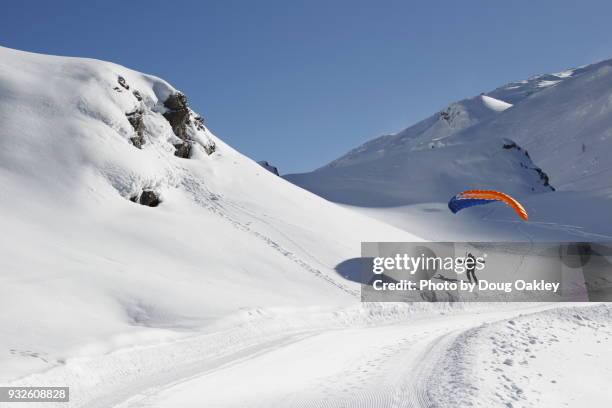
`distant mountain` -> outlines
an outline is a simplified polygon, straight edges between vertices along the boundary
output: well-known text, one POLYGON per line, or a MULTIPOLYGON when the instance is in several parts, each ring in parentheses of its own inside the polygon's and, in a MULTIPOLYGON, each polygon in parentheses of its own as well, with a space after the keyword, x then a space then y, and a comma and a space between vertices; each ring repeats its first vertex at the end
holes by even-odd
POLYGON ((277 176, 279 176, 278 168, 274 166, 273 166, 267 161, 258 161, 257 163, 265 169, 277 176))
POLYGON ((369 207, 406 205, 422 202, 443 201, 459 191, 471 188, 484 188, 499 189, 521 196, 537 192, 551 191, 546 174, 533 162, 523 149, 509 139, 493 136, 475 137, 461 136, 462 132, 511 110, 512 104, 483 94, 454 104, 428 118, 396 134, 383 136, 366 143, 327 165, 311 173, 286 175, 285 179, 335 202, 369 207))
POLYGON ((522 198, 555 189, 568 190, 612 187, 612 97, 612 60, 557 73, 535 76, 527 80, 509 83, 488 93, 459 101, 424 120, 398 133, 379 137, 368 142, 321 168, 309 173, 285 175, 286 179, 327 199, 341 203, 369 207, 395 206, 428 202, 443 202, 458 191, 473 188, 499 189, 522 198))
MULTIPOLYGON (((546 171, 553 185, 563 191, 587 191, 612 192, 612 59, 558 74, 548 75, 539 77, 540 90, 534 90, 512 108, 491 119, 463 132, 464 137, 472 137, 477 138, 492 135, 509 138, 528 150, 534 162, 546 171)), ((510 84, 503 88, 493 91, 492 95, 510 95, 509 101, 519 85, 510 84)))

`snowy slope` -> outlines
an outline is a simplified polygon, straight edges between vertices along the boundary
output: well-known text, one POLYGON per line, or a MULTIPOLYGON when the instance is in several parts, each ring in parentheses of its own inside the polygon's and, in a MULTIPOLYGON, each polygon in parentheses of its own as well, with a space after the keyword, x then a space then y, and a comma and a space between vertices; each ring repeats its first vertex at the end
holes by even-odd
MULTIPOLYGON (((461 167, 469 175, 461 174, 462 185, 487 184, 465 161, 471 162, 474 151, 492 156, 495 150, 488 145, 490 139, 512 141, 530 153, 531 167, 541 167, 550 178, 550 184, 568 190, 588 190, 610 186, 608 172, 610 168, 608 149, 612 146, 608 141, 612 126, 609 110, 612 88, 609 84, 612 60, 551 74, 538 75, 526 80, 509 83, 488 93, 454 103, 442 111, 398 133, 380 137, 366 143, 327 165, 310 173, 287 175, 287 179, 329 199, 350 204, 367 205, 365 197, 384 195, 375 185, 383 180, 405 181, 396 174, 404 170, 404 177, 409 178, 404 162, 417 162, 412 171, 422 180, 436 185, 457 173, 452 165, 453 160, 462 162, 461 167), (351 174, 363 181, 360 191, 341 197, 332 195, 333 186, 350 180, 351 174), (447 150, 427 158, 436 165, 419 165, 424 150, 469 144, 470 148, 447 150)), ((488 175, 488 179, 522 179, 528 184, 533 183, 524 173, 500 164, 495 175, 488 175)), ((431 197, 419 189, 400 199, 391 199, 388 205, 395 205, 429 201, 431 197)), ((482 172, 489 172, 484 160, 479 163, 482 172)), ((454 184, 444 192, 453 192, 458 186, 454 184)), ((509 180, 508 189, 513 190, 514 180, 509 180)))
POLYGON ((529 407, 580 406, 601 407, 610 405, 611 396, 608 384, 612 373, 609 363, 612 358, 611 338, 612 310, 608 303, 591 309, 577 308, 560 309, 524 315, 490 324, 486 323, 458 335, 449 346, 443 363, 435 365, 431 371, 425 391, 427 398, 438 407, 456 407, 459 400, 461 406, 520 406, 529 407), (580 372, 580 380, 576 378, 575 372, 580 372))
MULTIPOLYGON (((498 154, 501 146, 508 141, 516 141, 513 132, 500 131, 493 125, 480 132, 478 138, 472 135, 472 129, 500 120, 516 111, 510 108, 566 81, 586 76, 593 68, 583 67, 555 74, 534 76, 528 80, 512 82, 489 93, 466 99, 452 104, 440 112, 396 134, 382 136, 366 143, 327 165, 310 173, 285 175, 287 179, 299 185, 333 201, 362 206, 393 206, 440 200, 457 192, 474 186, 484 188, 504 187, 508 191, 522 196, 533 188, 536 192, 549 191, 542 188, 531 172, 522 170, 526 168, 539 168, 539 162, 524 157, 518 166, 506 164, 507 157, 498 154), (395 185, 396 189, 405 190, 400 196, 388 190, 390 185, 395 185), (345 193, 336 191, 346 184, 354 186, 345 193), (423 186, 415 188, 414 179, 418 179, 423 186)), ((523 148, 523 139, 517 145, 523 148)))
POLYGON ((469 137, 457 137, 462 131, 510 109, 510 104, 484 95, 480 95, 451 105, 445 110, 397 134, 374 139, 331 163, 311 173, 287 175, 285 179, 335 202, 368 207, 384 207, 446 200, 457 192, 471 188, 502 189, 519 197, 552 190, 545 176, 520 146, 514 146, 511 140, 488 135, 477 138, 469 137))
MULTIPOLYGON (((599 350, 609 349, 609 331, 594 331, 595 324, 609 324, 609 308, 580 308, 581 319, 594 321, 581 329, 563 312, 545 315, 558 304, 358 304, 357 286, 336 273, 337 265, 359 255, 360 241, 411 241, 434 232, 444 239, 455 235, 467 222, 447 219, 440 202, 409 205, 410 218, 397 206, 396 228, 387 224, 392 213, 370 214, 384 223, 325 200, 291 184, 232 149, 212 134, 202 118, 187 106, 185 97, 163 80, 102 61, 37 55, 0 47, 0 217, 3 232, 0 241, 0 385, 29 386, 70 386, 70 407, 238 406, 423 407, 446 403, 458 390, 429 394, 439 377, 432 369, 458 363, 457 379, 478 367, 473 355, 459 353, 464 337, 474 335, 484 352, 491 337, 508 329, 482 329, 502 326, 522 313, 536 313, 520 322, 526 340, 535 332, 525 325, 542 318, 554 322, 556 332, 578 329, 588 331, 587 341, 599 350)), ((487 171, 498 169, 497 181, 506 180, 513 190, 545 209, 558 199, 552 194, 535 194, 551 190, 524 151, 507 140, 487 137, 453 140, 463 130, 516 109, 517 100, 481 96, 463 102, 408 135, 405 144, 417 162, 403 168, 409 172, 427 165, 435 173, 423 179, 415 172, 412 195, 401 192, 382 200, 413 203, 418 194, 436 200, 461 181, 461 170, 477 185, 487 171)), ((562 337, 555 352, 539 349, 544 365, 533 365, 546 379, 559 377, 555 368, 567 355, 573 358, 565 383, 572 381, 591 360, 571 352, 572 337, 565 343, 562 337)), ((493 207, 470 215, 487 217, 521 240, 536 230, 516 222, 503 208, 493 207)), ((494 377, 477 388, 489 406, 507 406, 509 394, 497 401, 490 391, 506 381, 494 377)), ((559 226, 547 211, 536 231, 558 237, 559 226)), ((358 175, 369 181, 376 170, 377 153, 355 158, 373 167, 358 175)), ((508 376, 516 385, 534 372, 518 365, 508 376)), ((585 232, 565 225, 566 233, 591 235, 603 222, 592 219, 585 232)), ((491 237, 491 230, 479 223, 468 232, 491 237)), ((602 378, 610 379, 604 364, 598 365, 602 378)), ((599 201, 586 211, 599 211, 599 201)), ((399 154, 393 163, 402 166, 399 154)))
MULTIPOLYGON (((355 149, 324 167, 339 167, 344 165, 355 164, 379 158, 392 149, 400 149, 404 152, 412 150, 417 146, 429 146, 433 143, 458 133, 480 123, 496 118, 500 113, 547 88, 557 85, 571 78, 577 78, 589 73, 599 64, 595 64, 552 74, 537 75, 528 79, 509 83, 490 92, 456 102, 426 119, 395 134, 387 135, 374 139, 355 149)), ((511 134, 504 136, 512 140, 511 134)))
POLYGON ((202 400, 215 407, 455 407, 473 406, 494 407, 524 406, 531 407, 558 407, 605 406, 610 397, 606 382, 610 377, 610 306, 552 310, 550 305, 533 306, 518 306, 519 310, 499 309, 477 313, 458 313, 448 316, 432 316, 407 320, 393 325, 309 333, 269 346, 269 350, 248 355, 233 364, 211 367, 205 373, 193 376, 164 387, 148 390, 121 404, 117 408, 201 407, 202 400), (578 371, 585 381, 575 381, 578 371))
POLYGON ((487 119, 512 106, 504 101, 483 95, 472 97, 452 104, 442 111, 396 134, 383 136, 370 141, 346 154, 323 168, 329 167, 334 168, 350 166, 383 158, 388 154, 405 153, 430 148, 438 142, 487 119))
POLYGON ((513 108, 489 121, 478 125, 468 131, 466 136, 477 137, 488 134, 494 134, 510 138, 528 150, 533 160, 547 172, 551 178, 551 183, 562 190, 573 191, 597 190, 605 189, 609 192, 612 185, 612 75, 612 61, 608 60, 582 68, 579 72, 526 98, 513 108))
POLYGON ((510 83, 488 93, 454 103, 442 111, 396 134, 379 137, 368 142, 327 165, 309 173, 285 175, 286 179, 329 200, 345 204, 359 211, 432 239, 514 239, 549 239, 608 238, 612 233, 608 208, 612 203, 612 144, 610 140, 612 133, 612 60, 510 83), (447 200, 458 192, 469 188, 496 189, 512 195, 526 205, 531 217, 528 225, 508 229, 513 216, 502 205, 488 206, 454 216, 445 208, 447 200))
POLYGON ((110 63, 94 60, 37 55, 0 47, 0 210, 3 233, 0 237, 0 379, 8 379, 67 363, 72 357, 94 355, 130 345, 167 340, 233 316, 249 316, 251 311, 274 307, 341 306, 356 303, 355 285, 335 273, 334 266, 358 255, 361 240, 391 239, 414 240, 415 236, 351 212, 293 186, 227 146, 207 129, 199 115, 187 108, 175 89, 163 80, 110 63), (152 204, 162 201, 154 208, 139 203, 152 204))

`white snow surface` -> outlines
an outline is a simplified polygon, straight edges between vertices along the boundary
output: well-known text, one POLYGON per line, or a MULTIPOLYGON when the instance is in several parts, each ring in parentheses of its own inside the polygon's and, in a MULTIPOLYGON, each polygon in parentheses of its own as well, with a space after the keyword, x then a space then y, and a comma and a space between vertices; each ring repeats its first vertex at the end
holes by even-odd
POLYGON ((513 82, 482 95, 454 103, 444 110, 398 133, 373 139, 329 164, 309 173, 285 175, 286 179, 319 195, 430 239, 504 239, 521 240, 530 239, 553 240, 608 239, 612 236, 612 226, 609 209, 612 201, 612 59, 554 74, 539 75, 523 81, 513 82), (456 215, 449 214, 446 204, 453 195, 466 189, 495 189, 511 195, 524 204, 530 216, 530 223, 517 223, 508 208, 497 204, 463 211, 456 215), (435 224, 440 228, 427 228, 435 224))
MULTIPOLYGON (((368 142, 327 165, 310 173, 286 175, 286 179, 345 207, 434 241, 610 241, 612 237, 612 145, 610 138, 612 131, 612 64, 611 60, 553 74, 537 76, 500 87, 489 93, 457 102, 440 112, 396 134, 383 136, 368 142), (520 200, 529 213, 529 222, 523 222, 504 204, 492 204, 451 214, 446 203, 457 192, 473 188, 502 190, 520 200), (547 182, 557 189, 553 192, 547 182)), ((455 315, 445 322, 441 334, 411 346, 402 355, 399 339, 390 349, 388 357, 402 361, 407 369, 396 376, 384 377, 371 387, 359 384, 361 377, 346 369, 340 377, 349 379, 337 388, 348 393, 342 401, 323 395, 318 406, 479 407, 556 407, 609 406, 612 399, 608 384, 612 378, 612 341, 610 304, 580 309, 559 307, 525 313, 514 310, 515 317, 506 319, 499 309, 492 313, 494 320, 474 322, 459 328, 462 319, 455 315), (394 392, 379 391, 389 383, 394 392)), ((157 407, 168 401, 177 401, 177 395, 168 392, 148 406, 157 407)), ((469 318, 482 318, 484 314, 471 312, 469 318)), ((420 326, 414 330, 422 335, 428 330, 420 326)))
POLYGON ((512 104, 486 95, 480 95, 454 103, 442 111, 396 134, 383 136, 368 142, 327 165, 309 173, 285 175, 287 180, 335 202, 363 207, 390 207, 429 202, 447 202, 450 197, 463 190, 476 188, 501 190, 520 198, 536 193, 551 191, 538 172, 538 167, 522 149, 503 147, 514 143, 511 138, 500 137, 495 133, 472 137, 466 133, 480 123, 511 111, 512 104))
POLYGON ((501 112, 513 106, 512 104, 494 98, 486 95, 481 95, 481 98, 484 105, 490 109, 496 112, 501 112))
POLYGON ((425 392, 427 400, 434 401, 436 407, 477 406, 485 407, 498 406, 545 407, 571 406, 605 407, 609 405, 612 397, 608 384, 612 374, 612 368, 609 363, 612 359, 612 314, 610 304, 605 304, 590 309, 576 308, 553 309, 538 313, 521 314, 515 318, 497 321, 493 323, 485 322, 458 335, 445 351, 443 362, 438 362, 433 366, 425 392))
POLYGON ((72 357, 98 355, 129 346, 171 340, 237 316, 247 318, 257 309, 280 307, 340 307, 357 303, 358 285, 340 277, 333 268, 342 261, 359 256, 361 240, 420 240, 416 236, 341 208, 282 180, 231 148, 206 130, 197 135, 202 144, 214 142, 216 150, 210 157, 198 143, 191 159, 175 158, 172 143, 177 139, 163 115, 163 101, 176 90, 163 80, 102 61, 38 55, 0 47, 0 209, 3 232, 0 237, 0 380, 8 380, 66 364, 72 357), (137 109, 145 110, 146 142, 141 151, 128 141, 135 133, 125 115, 137 109), (162 203, 153 209, 128 200, 144 188, 160 192, 162 203), (118 76, 124 77, 131 90, 118 86, 118 76), (140 103, 131 92, 137 89, 144 99, 140 103))
POLYGON ((557 84, 542 89, 486 123, 481 123, 465 132, 465 136, 476 138, 493 134, 512 139, 521 146, 528 150, 534 162, 544 170, 551 178, 551 184, 561 190, 570 191, 599 191, 609 196, 612 185, 612 112, 612 59, 581 68, 579 74, 559 79, 557 84))
POLYGON ((539 304, 359 304, 358 285, 341 277, 335 268, 344 261, 358 257, 361 241, 465 240, 474 238, 523 240, 603 237, 611 222, 590 216, 608 205, 600 193, 551 193, 522 149, 502 147, 512 142, 496 136, 457 137, 465 130, 515 111, 531 92, 554 92, 588 68, 556 75, 562 83, 542 89, 538 78, 452 105, 449 109, 402 133, 377 140, 329 166, 327 171, 347 169, 346 188, 331 184, 348 205, 359 194, 355 186, 390 177, 371 189, 382 196, 365 198, 367 208, 334 204, 285 181, 229 147, 206 128, 188 128, 194 143, 191 159, 176 158, 173 145, 179 141, 163 115, 165 98, 178 91, 163 80, 103 61, 38 55, 0 47, 0 210, 3 229, 0 245, 0 385, 31 386, 70 386, 70 407, 411 407, 452 406, 458 401, 475 406, 584 406, 584 401, 601 405, 608 396, 599 386, 610 379, 610 306, 539 304), (468 178, 474 187, 489 179, 488 171, 526 201, 536 220, 530 224, 518 223, 505 207, 495 206, 459 218, 449 215, 442 198, 468 178), (136 134, 125 114, 142 110, 145 143, 140 150, 129 141, 136 134), (145 188, 160 193, 161 205, 152 208, 129 201, 145 188), (560 198, 585 212, 547 211, 560 198), (592 382, 575 385, 587 367, 593 375, 592 382), (130 89, 117 85, 121 75, 130 89), (433 175, 424 177, 421 168, 429 168, 433 175), (587 194, 597 197, 585 207, 587 194))

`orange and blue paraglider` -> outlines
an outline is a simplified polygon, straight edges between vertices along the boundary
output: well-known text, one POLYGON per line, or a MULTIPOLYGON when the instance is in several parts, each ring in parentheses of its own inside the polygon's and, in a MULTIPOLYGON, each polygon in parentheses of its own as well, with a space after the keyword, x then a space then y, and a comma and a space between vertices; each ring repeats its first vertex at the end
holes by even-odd
POLYGON ((513 209, 522 220, 527 221, 528 217, 527 211, 525 209, 517 200, 506 194, 492 190, 466 190, 452 197, 448 204, 449 209, 454 213, 456 213, 462 209, 474 206, 486 204, 496 201, 501 201, 513 209))

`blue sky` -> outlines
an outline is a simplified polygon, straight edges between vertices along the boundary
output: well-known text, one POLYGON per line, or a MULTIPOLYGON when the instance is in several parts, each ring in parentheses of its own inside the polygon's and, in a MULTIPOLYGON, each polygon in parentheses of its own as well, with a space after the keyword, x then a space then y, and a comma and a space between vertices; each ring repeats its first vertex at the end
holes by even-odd
POLYGON ((58 1, 25 1, 4 3, 0 15, 0 45, 29 51, 104 59, 162 77, 187 94, 193 108, 203 114, 210 128, 221 138, 255 160, 265 159, 278 166, 282 173, 306 171, 319 167, 377 135, 397 131, 445 107, 449 103, 537 73, 552 72, 612 57, 612 2, 600 1, 406 1, 314 0, 256 1, 58 1))

